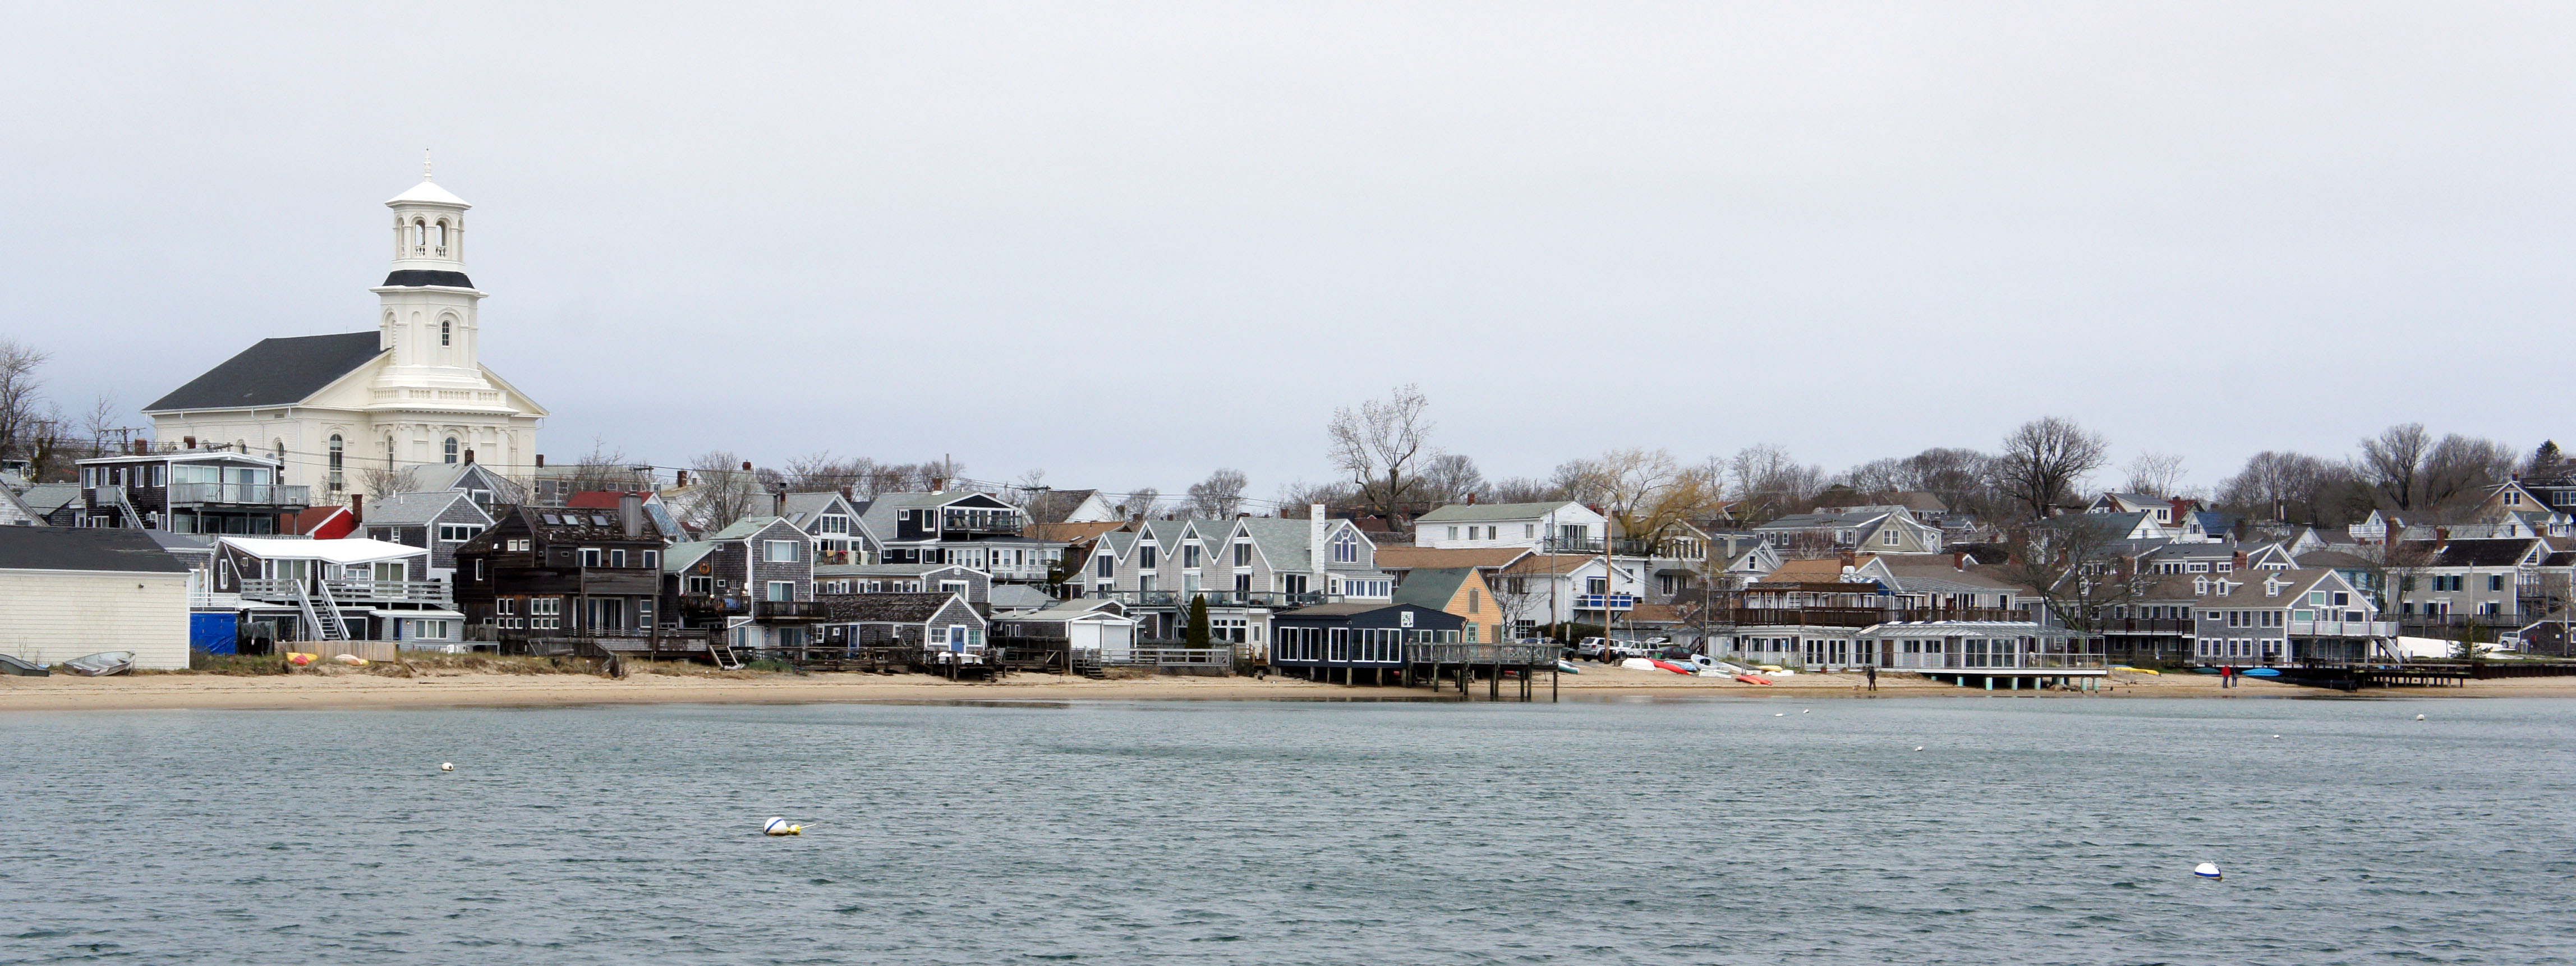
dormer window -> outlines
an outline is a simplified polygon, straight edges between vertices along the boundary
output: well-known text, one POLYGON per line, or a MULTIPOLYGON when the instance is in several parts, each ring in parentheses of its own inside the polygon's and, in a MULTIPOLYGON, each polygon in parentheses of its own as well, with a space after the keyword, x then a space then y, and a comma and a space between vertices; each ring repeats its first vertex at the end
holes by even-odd
POLYGON ((1354 563, 1358 562, 1357 540, 1346 533, 1332 542, 1332 560, 1337 563, 1354 563))
POLYGON ((2196 578, 2193 583, 2194 593, 2197 596, 2203 596, 2209 594, 2209 590, 2208 581, 2204 578, 2196 578))

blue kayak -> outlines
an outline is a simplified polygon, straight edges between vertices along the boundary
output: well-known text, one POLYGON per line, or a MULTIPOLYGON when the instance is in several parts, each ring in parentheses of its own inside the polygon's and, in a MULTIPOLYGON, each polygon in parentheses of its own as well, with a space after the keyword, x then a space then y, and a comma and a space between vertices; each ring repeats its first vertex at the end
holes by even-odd
POLYGON ((2216 667, 2197 667, 2193 669, 2193 673, 2211 675, 2218 675, 2222 673, 2221 669, 2216 667))
POLYGON ((2269 667, 2248 669, 2240 672, 2243 676, 2268 678, 2281 676, 2281 671, 2269 667))

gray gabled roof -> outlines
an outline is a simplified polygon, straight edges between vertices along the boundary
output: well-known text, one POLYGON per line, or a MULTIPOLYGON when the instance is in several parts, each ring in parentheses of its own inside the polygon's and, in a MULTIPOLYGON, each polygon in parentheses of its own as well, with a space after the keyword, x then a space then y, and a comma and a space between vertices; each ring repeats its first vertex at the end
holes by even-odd
POLYGON ((293 404, 304 400, 383 353, 379 331, 265 339, 143 408, 145 412, 293 404))
POLYGON ((1417 525, 1428 523, 1480 522, 1539 518, 1574 503, 1570 499, 1530 503, 1506 504, 1453 504, 1438 508, 1416 519, 1417 525))
POLYGON ((54 484, 39 484, 29 487, 21 496, 21 500, 30 511, 39 516, 50 514, 81 498, 83 489, 79 484, 58 483, 54 484))
POLYGON ((0 527, 0 570, 53 570, 62 571, 184 573, 191 568, 162 547, 148 530, 117 528, 28 527, 0 527))
POLYGON ((446 512, 453 504, 462 501, 489 524, 492 518, 475 505, 467 493, 455 490, 442 490, 433 492, 414 492, 393 494, 365 504, 361 525, 426 525, 446 512))
POLYGON ((1434 609, 1444 609, 1457 594, 1461 587, 1476 570, 1472 568, 1432 568, 1412 570, 1391 597, 1394 603, 1403 604, 1409 603, 1434 609))
POLYGON ((686 541, 672 544, 663 551, 663 572, 676 574, 684 572, 714 551, 718 545, 710 541, 686 541))

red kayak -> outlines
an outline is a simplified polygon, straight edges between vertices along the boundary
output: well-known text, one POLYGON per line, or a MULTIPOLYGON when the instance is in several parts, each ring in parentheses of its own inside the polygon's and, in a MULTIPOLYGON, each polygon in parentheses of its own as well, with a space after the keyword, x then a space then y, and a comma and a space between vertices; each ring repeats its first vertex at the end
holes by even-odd
POLYGON ((1661 660, 1655 660, 1651 662, 1658 668, 1678 674, 1690 675, 1695 674, 1695 670, 1673 663, 1661 660))
POLYGON ((1735 680, 1743 683, 1761 685, 1771 685, 1774 683, 1763 678, 1747 674, 1748 675, 1736 675, 1735 680))

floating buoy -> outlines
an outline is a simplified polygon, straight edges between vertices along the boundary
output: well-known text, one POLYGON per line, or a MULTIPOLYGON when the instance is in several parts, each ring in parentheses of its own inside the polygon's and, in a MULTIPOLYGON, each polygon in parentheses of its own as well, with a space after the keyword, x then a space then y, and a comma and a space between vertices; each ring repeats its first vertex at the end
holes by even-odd
POLYGON ((1912 750, 1919 752, 1924 750, 1924 746, 1917 746, 1912 750))
POLYGON ((2416 716, 2415 720, 2420 721, 2426 721, 2426 715, 2420 713, 2416 716))
POLYGON ((791 824, 781 817, 772 817, 763 825, 763 833, 772 836, 782 836, 801 835, 802 826, 791 824))
POLYGON ((1802 714, 1811 713, 1811 709, 1802 709, 1802 714))
POLYGON ((2273 740, 2278 740, 2282 737, 2277 734, 2272 736, 2273 740))
POLYGON ((2196 877, 2213 880, 2219 880, 2223 878, 2220 870, 2214 863, 2204 862, 2197 865, 2193 871, 2196 877))
POLYGON ((1775 713, 1775 717, 1780 717, 1785 716, 1785 713, 1775 713))
POLYGON ((455 766, 451 763, 446 762, 442 762, 439 767, 442 772, 451 772, 455 770, 455 766))

